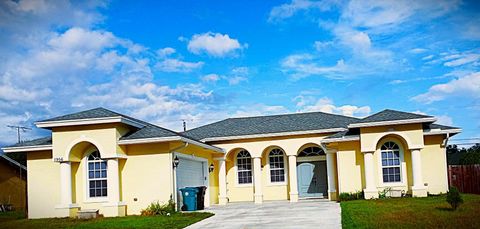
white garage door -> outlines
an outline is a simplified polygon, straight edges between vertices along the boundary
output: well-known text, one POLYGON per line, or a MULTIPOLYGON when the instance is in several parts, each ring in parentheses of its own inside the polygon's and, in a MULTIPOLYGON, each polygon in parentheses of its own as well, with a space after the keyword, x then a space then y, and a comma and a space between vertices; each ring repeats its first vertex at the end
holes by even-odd
POLYGON ((187 187, 191 187, 206 186, 207 182, 206 177, 204 173, 205 163, 203 162, 191 160, 184 158, 180 158, 180 162, 176 170, 177 176, 177 189, 187 187))

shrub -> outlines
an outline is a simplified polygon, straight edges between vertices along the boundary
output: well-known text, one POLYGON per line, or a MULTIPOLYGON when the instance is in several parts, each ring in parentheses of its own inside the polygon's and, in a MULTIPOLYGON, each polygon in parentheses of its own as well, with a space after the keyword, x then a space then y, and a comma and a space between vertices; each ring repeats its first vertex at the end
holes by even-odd
POLYGON ((456 187, 450 187, 446 197, 446 201, 450 204, 453 210, 456 210, 463 202, 463 200, 460 193, 456 187))
POLYGON ((166 203, 162 204, 159 202, 152 202, 147 208, 142 210, 141 213, 141 215, 145 216, 160 215, 169 215, 175 212, 175 202, 171 199, 166 203))
POLYGON ((391 191, 393 189, 390 187, 385 188, 383 191, 379 192, 381 191, 377 192, 379 193, 379 198, 382 199, 387 198, 387 193, 391 191))
POLYGON ((351 193, 345 193, 347 192, 340 193, 339 197, 339 201, 348 201, 353 200, 364 199, 364 195, 363 191, 357 191, 359 192, 351 193))

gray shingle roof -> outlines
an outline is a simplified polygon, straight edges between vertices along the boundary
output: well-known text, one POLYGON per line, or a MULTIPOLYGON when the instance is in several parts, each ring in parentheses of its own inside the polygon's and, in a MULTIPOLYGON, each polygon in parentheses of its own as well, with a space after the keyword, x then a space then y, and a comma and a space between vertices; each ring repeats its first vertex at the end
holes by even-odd
POLYGON ((57 121, 72 120, 85 119, 100 118, 115 117, 122 116, 126 117, 126 116, 109 110, 101 107, 97 108, 96 108, 79 112, 60 116, 40 121, 41 122, 57 121))
POLYGON ((456 129, 460 129, 459 127, 445 126, 446 125, 435 124, 431 123, 433 124, 429 124, 428 126, 424 127, 424 129, 436 129, 445 130, 456 129))
POLYGON ((351 129, 344 131, 338 132, 325 138, 326 139, 332 139, 345 137, 359 135, 359 129, 357 128, 353 129, 351 129))
POLYGON ((52 143, 52 138, 50 137, 42 137, 44 138, 33 139, 35 140, 26 141, 19 143, 16 144, 9 147, 21 147, 32 146, 36 146, 51 145, 52 143))
POLYGON ((354 123, 362 123, 379 122, 386 121, 405 120, 410 119, 429 118, 433 118, 433 116, 424 115, 412 113, 387 109, 369 116, 362 119, 354 123))
POLYGON ((309 113, 298 113, 281 115, 263 116, 239 118, 231 118, 203 126, 190 130, 183 134, 199 139, 218 137, 240 136, 247 135, 263 134, 289 132, 302 131, 317 130, 337 128, 346 128, 348 124, 360 120, 356 118, 320 112, 313 112, 309 113))

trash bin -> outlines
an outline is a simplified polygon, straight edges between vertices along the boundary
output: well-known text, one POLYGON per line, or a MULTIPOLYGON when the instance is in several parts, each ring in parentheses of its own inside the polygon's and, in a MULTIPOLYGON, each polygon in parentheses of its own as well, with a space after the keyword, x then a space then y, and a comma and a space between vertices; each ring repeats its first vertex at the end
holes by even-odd
POLYGON ((182 210, 190 211, 194 211, 197 210, 197 197, 198 189, 193 187, 186 187, 179 190, 182 192, 183 201, 183 205, 182 210))
POLYGON ((205 186, 200 186, 196 188, 198 189, 197 197, 197 210, 202 210, 204 209, 204 205, 205 195, 207 187, 205 186))

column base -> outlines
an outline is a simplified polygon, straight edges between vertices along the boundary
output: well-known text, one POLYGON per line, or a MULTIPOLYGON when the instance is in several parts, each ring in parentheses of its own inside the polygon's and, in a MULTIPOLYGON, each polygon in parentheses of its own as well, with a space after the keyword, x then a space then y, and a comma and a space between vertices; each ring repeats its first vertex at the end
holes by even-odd
POLYGON ((336 191, 329 191, 328 193, 328 197, 330 201, 335 201, 339 198, 337 198, 337 194, 336 191))
POLYGON ((223 196, 219 196, 219 205, 226 205, 228 202, 228 198, 223 196))
POLYGON ((375 199, 379 198, 378 190, 370 190, 364 189, 364 198, 367 199, 375 199))
POLYGON ((257 204, 262 204, 263 202, 263 195, 261 194, 254 194, 254 203, 257 204))
POLYGON ((290 193, 290 202, 298 202, 299 197, 298 199, 298 193, 290 193))
POLYGON ((113 203, 107 203, 103 205, 103 209, 102 214, 106 217, 119 217, 126 216, 126 204, 122 202, 117 202, 113 203))
POLYGON ((77 212, 79 211, 80 207, 78 204, 69 204, 65 205, 59 205, 55 206, 55 213, 56 217, 68 217, 73 218, 77 217, 77 212))
POLYGON ((426 187, 412 187, 412 196, 415 197, 427 197, 428 195, 426 187))

